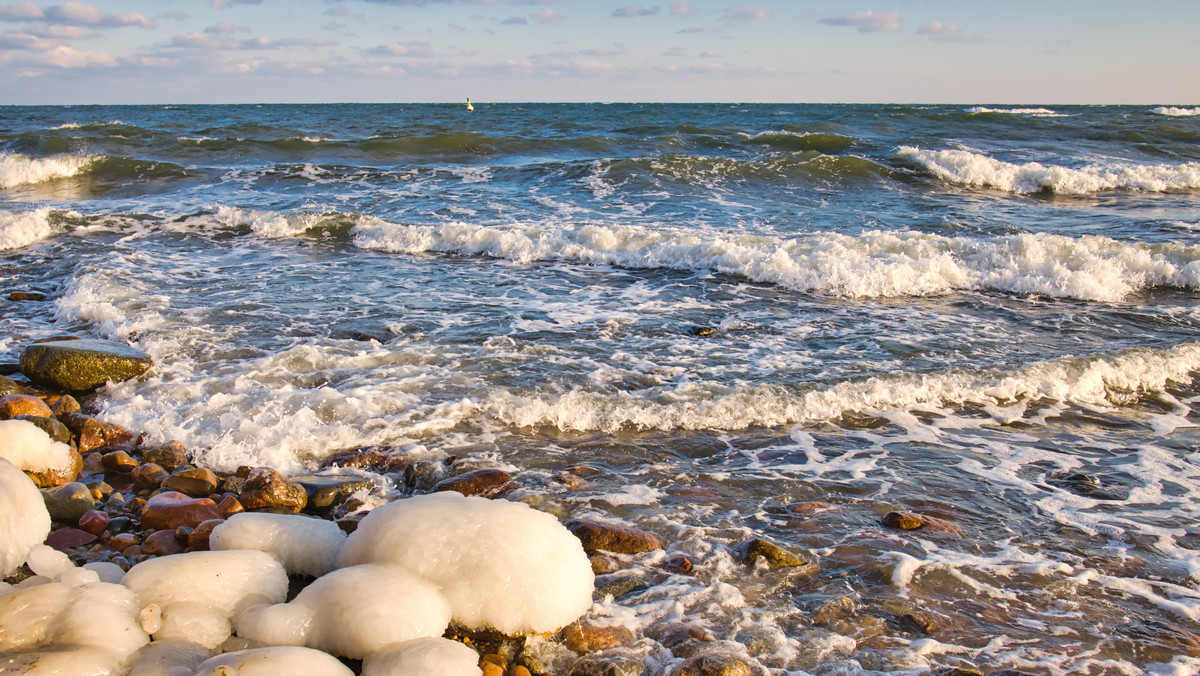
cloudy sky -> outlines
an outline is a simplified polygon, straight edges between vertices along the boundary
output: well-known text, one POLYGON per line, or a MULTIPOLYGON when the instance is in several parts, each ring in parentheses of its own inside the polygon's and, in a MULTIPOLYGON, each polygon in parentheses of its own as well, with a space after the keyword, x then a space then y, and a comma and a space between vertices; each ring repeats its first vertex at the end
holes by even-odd
POLYGON ((451 101, 680 101, 1200 104, 1200 0, 750 0, 645 0, 640 3, 597 0, 120 0, 0 3, 0 104, 451 101))

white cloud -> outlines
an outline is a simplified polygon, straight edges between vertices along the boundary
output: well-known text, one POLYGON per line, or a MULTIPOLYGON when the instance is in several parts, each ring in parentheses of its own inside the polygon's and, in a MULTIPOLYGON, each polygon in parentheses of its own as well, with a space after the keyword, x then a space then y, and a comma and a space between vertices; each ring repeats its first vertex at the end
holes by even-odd
POLYGON ((756 7, 750 5, 746 5, 740 8, 725 10, 720 20, 720 22, 726 25, 731 25, 760 20, 766 20, 771 18, 772 14, 770 10, 756 7))
POLYGON ((654 16, 660 14, 660 7, 657 6, 645 7, 641 5, 629 4, 616 9, 612 12, 612 16, 617 17, 628 18, 650 16, 654 16))
POLYGON ((530 16, 530 18, 536 22, 543 24, 556 24, 562 21, 565 17, 564 15, 551 9, 547 9, 530 16))
POLYGON ((230 35, 236 32, 249 32, 248 28, 239 27, 231 22, 227 21, 208 26, 204 30, 205 33, 216 35, 230 35))
POLYGON ((65 69, 76 68, 83 68, 92 66, 111 67, 118 65, 116 59, 104 52, 81 51, 67 46, 60 46, 45 52, 44 63, 65 69))
POLYGON ((855 27, 860 33, 877 32, 887 32, 899 30, 901 21, 899 11, 880 13, 870 10, 863 12, 858 12, 844 16, 821 19, 820 23, 835 26, 855 27))
POLYGON ((74 0, 69 0, 61 4, 47 8, 44 13, 47 20, 71 25, 96 25, 117 27, 124 26, 136 26, 146 28, 153 28, 157 23, 140 12, 125 12, 113 14, 104 13, 99 7, 74 0))
POLYGON ((19 21, 24 20, 36 20, 44 18, 44 12, 40 7, 31 2, 22 2, 11 5, 0 5, 0 18, 19 21))
POLYGON ((256 5, 262 4, 262 0, 210 0, 210 7, 219 9, 239 4, 256 5))
POLYGON ((695 14, 695 10, 690 3, 685 0, 675 1, 670 3, 670 14, 677 16, 691 16, 695 14))
POLYGON ((234 39, 225 34, 214 34, 206 35, 196 32, 175 36, 168 46, 176 48, 229 51, 277 49, 291 47, 317 47, 335 44, 322 38, 284 38, 276 39, 262 36, 240 40, 234 39))
POLYGON ((0 47, 12 49, 36 51, 46 51, 61 46, 61 41, 54 39, 49 39, 27 32, 5 32, 0 34, 0 47))
POLYGON ((403 43, 396 42, 386 45, 379 46, 368 50, 368 54, 384 56, 417 57, 429 57, 434 56, 434 51, 429 42, 413 41, 403 43))
POLYGON ((925 35, 935 40, 962 42, 966 43, 979 41, 979 37, 974 35, 967 34, 962 32, 956 24, 943 24, 940 22, 936 21, 930 23, 922 24, 917 31, 918 35, 925 35))

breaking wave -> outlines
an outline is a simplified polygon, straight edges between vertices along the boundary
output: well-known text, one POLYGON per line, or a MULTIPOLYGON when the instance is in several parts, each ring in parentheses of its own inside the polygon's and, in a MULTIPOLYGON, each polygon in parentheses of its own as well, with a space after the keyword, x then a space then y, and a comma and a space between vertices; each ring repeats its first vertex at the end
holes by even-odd
POLYGON ((1158 107, 1153 110, 1153 112, 1160 115, 1184 117, 1196 116, 1200 116, 1200 107, 1191 108, 1175 107, 1158 107))
POLYGON ((85 172, 102 158, 98 156, 77 154, 67 155, 59 155, 41 158, 34 158, 19 154, 1 154, 0 159, 0 188, 10 188, 20 185, 41 183, 47 181, 71 177, 85 172))
POLYGON ((968 112, 974 114, 1006 114, 1030 116, 1041 117, 1067 117, 1067 115, 1045 108, 1016 108, 1008 109, 977 106, 970 108, 968 112))
POLYGON ((1030 193, 1044 191, 1072 195, 1081 195, 1113 190, 1160 192, 1200 188, 1200 163, 1146 165, 1113 163, 1074 168, 1036 163, 1014 164, 993 159, 983 155, 963 150, 932 151, 903 145, 898 151, 898 157, 917 163, 942 180, 962 185, 988 187, 1016 193, 1030 193))
POLYGON ((1077 238, 1048 234, 1026 234, 986 239, 941 236, 914 232, 870 232, 853 235, 826 232, 793 238, 702 233, 680 229, 603 225, 518 225, 494 227, 463 223, 435 225, 403 225, 363 216, 349 233, 358 247, 400 253, 437 252, 487 256, 522 262, 557 260, 628 267, 717 271, 802 291, 853 297, 893 297, 933 295, 962 290, 994 290, 1097 301, 1118 301, 1131 293, 1154 287, 1200 288, 1200 248, 1173 244, 1128 243, 1094 235, 1077 238))
POLYGON ((20 248, 49 237, 53 232, 50 217, 51 210, 47 208, 30 211, 0 211, 0 250, 20 248))

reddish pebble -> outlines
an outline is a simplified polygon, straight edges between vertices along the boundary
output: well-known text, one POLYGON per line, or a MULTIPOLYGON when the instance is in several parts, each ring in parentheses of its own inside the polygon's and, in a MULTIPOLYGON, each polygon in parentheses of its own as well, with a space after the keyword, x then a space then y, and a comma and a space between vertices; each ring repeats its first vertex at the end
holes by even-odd
POLYGON ((45 544, 55 549, 64 551, 70 548, 89 544, 97 540, 96 535, 76 528, 63 528, 50 533, 46 539, 45 544))
POLYGON ((162 556, 176 554, 182 552, 182 548, 176 538, 175 531, 170 529, 156 531, 150 535, 143 541, 141 550, 143 554, 158 556, 162 556))
POLYGON ((188 536, 187 546, 189 550, 198 551, 210 550, 209 538, 213 529, 225 522, 221 519, 214 519, 202 523, 195 527, 188 536))
POLYGON ((140 540, 136 534, 130 533, 120 533, 112 537, 107 544, 110 549, 114 551, 123 552, 130 547, 139 544, 140 540))
POLYGON ((106 529, 110 521, 109 515, 105 512, 98 510, 89 510, 82 515, 78 522, 79 528, 94 535, 98 535, 106 529))
POLYGON ((217 509, 222 518, 227 518, 231 515, 245 511, 244 507, 237 498, 231 495, 226 495, 217 504, 217 509))
POLYGON ((144 528, 151 529, 173 529, 183 526, 194 527, 207 520, 223 518, 216 505, 210 498, 191 498, 181 493, 169 491, 152 496, 141 511, 141 521, 144 528))

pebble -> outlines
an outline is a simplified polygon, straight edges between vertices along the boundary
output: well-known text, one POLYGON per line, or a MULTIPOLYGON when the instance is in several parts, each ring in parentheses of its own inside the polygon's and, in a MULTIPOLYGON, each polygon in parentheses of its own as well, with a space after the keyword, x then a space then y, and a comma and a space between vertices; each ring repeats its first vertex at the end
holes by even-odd
POLYGON ((0 376, 0 395, 4 395, 16 393, 21 393, 25 390, 20 384, 4 376, 0 376))
POLYGON ((167 470, 158 464, 153 462, 145 462, 132 470, 131 475, 134 482, 140 489, 153 491, 159 488, 170 476, 167 470))
POLYGON ((228 518, 234 514, 245 511, 244 507, 237 498, 231 495, 224 495, 217 504, 217 509, 223 518, 228 518))
POLYGON ((84 513, 95 508, 95 502, 90 489, 82 483, 76 482, 70 482, 63 485, 42 490, 48 512, 53 520, 74 525, 84 513))
POLYGON ((579 654, 585 654, 627 645, 633 642, 635 637, 631 630, 621 625, 600 625, 584 620, 579 620, 569 625, 561 631, 561 637, 565 646, 569 649, 579 654))
POLYGON ((76 436, 79 452, 82 453, 110 446, 116 446, 131 441, 134 435, 128 430, 118 425, 103 422, 93 417, 77 413, 64 413, 58 417, 76 436))
POLYGON ((144 528, 153 530, 164 529, 173 529, 183 526, 195 527, 207 520, 223 518, 214 501, 208 498, 192 498, 179 492, 167 491, 153 496, 146 503, 141 512, 141 523, 144 528))
POLYGON ((745 564, 753 566, 761 559, 772 569, 785 568, 796 568, 801 572, 808 574, 816 574, 819 570, 819 565, 816 558, 806 552, 795 552, 760 538, 754 538, 738 545, 734 550, 745 564))
POLYGON ((51 405, 52 411, 56 417, 69 413, 77 413, 81 411, 81 406, 78 401, 72 395, 65 394, 56 398, 51 405))
POLYGON ((180 492, 193 497, 207 497, 216 491, 219 480, 214 472, 206 468, 193 468, 180 469, 171 474, 162 484, 163 488, 180 492))
POLYGON ((140 544, 140 539, 135 533, 120 533, 113 536, 108 543, 109 548, 115 551, 124 552, 131 547, 140 544))
POLYGON ((45 541, 46 545, 61 551, 66 551, 74 547, 84 546, 96 541, 97 537, 95 534, 76 528, 62 528, 51 532, 47 537, 45 541))
POLYGON ((586 551, 591 552, 599 550, 617 553, 638 553, 662 548, 662 543, 656 535, 647 531, 631 527, 585 519, 579 519, 566 522, 566 527, 580 540, 586 551))
POLYGON ((46 418, 54 417, 50 407, 41 399, 35 396, 23 394, 7 394, 0 397, 0 419, 8 420, 24 415, 46 418))
POLYGON ((223 519, 215 519, 202 522, 194 528, 188 536, 187 545, 188 549, 196 551, 203 551, 211 549, 209 541, 212 531, 218 526, 225 522, 223 519))
POLYGON ((156 464, 168 472, 172 472, 188 464, 187 451, 179 441, 172 441, 165 445, 140 449, 140 454, 143 462, 156 464))
POLYGON ((902 530, 914 530, 921 529, 953 535, 959 537, 965 536, 964 531, 956 525, 948 521, 934 517, 906 511, 891 511, 884 515, 881 522, 887 527, 902 530))
POLYGON ((570 676, 644 676, 648 673, 640 660, 620 656, 600 657, 588 656, 578 661, 569 672, 570 676))
POLYGON ((746 663, 735 657, 722 655, 699 655, 686 660, 670 672, 670 676, 751 676, 753 672, 746 663))
POLYGON ((110 523, 110 517, 106 512, 94 509, 86 512, 81 515, 78 521, 79 528, 94 535, 98 535, 106 530, 110 523))
POLYGON ((107 470, 120 473, 131 473, 135 468, 139 466, 139 462, 127 452, 122 450, 103 453, 101 458, 103 465, 107 470))
POLYGON ((90 339, 37 342, 25 348, 20 357, 21 372, 35 383, 58 390, 69 391, 90 391, 109 382, 119 382, 139 376, 151 367, 152 362, 149 355, 126 345, 109 341, 90 339))
POLYGON ((46 296, 44 293, 32 291, 13 291, 8 296, 8 300, 20 302, 23 301, 41 301, 45 300, 46 296))
POLYGON ((467 496, 479 496, 491 499, 499 497, 516 486, 511 477, 508 473, 497 469, 482 469, 445 479, 434 485, 430 492, 455 491, 467 496))
POLYGON ((305 488, 307 499, 306 509, 318 512, 326 512, 343 502, 353 494, 361 490, 369 490, 375 486, 373 482, 356 475, 332 473, 330 474, 295 476, 290 479, 305 488))
POLYGON ((281 513, 299 513, 307 504, 307 493, 302 485, 284 478, 278 471, 271 468, 259 467, 250 472, 238 500, 247 511, 267 511, 281 513))
POLYGON ((154 556, 162 556, 180 553, 183 549, 178 542, 173 529, 158 530, 146 537, 141 546, 141 553, 154 556))
POLYGON ((18 415, 13 418, 16 419, 25 420, 34 424, 44 431, 55 441, 70 445, 72 440, 70 430, 55 418, 30 415, 18 415))

